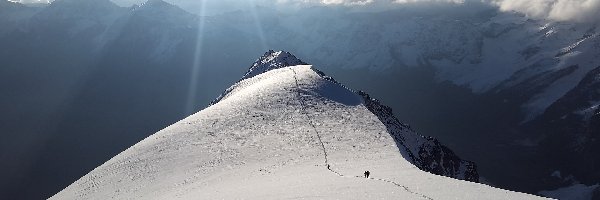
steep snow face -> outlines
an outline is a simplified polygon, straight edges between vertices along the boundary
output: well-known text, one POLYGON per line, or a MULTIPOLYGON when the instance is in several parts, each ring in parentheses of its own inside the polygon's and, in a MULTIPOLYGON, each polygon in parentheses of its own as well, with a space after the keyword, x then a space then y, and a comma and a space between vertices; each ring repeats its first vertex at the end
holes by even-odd
MULTIPOLYGON (((302 198, 341 199, 539 199, 534 196, 493 188, 486 185, 435 175, 421 170, 411 163, 406 149, 400 148, 384 123, 372 112, 363 97, 332 81, 307 65, 299 65, 271 70, 237 82, 228 93, 215 104, 154 134, 111 159, 51 198, 56 199, 175 199, 279 199, 302 198), (363 178, 363 171, 371 171, 371 177, 363 178)), ((416 134, 405 128, 403 133, 407 143, 411 143, 416 134)))

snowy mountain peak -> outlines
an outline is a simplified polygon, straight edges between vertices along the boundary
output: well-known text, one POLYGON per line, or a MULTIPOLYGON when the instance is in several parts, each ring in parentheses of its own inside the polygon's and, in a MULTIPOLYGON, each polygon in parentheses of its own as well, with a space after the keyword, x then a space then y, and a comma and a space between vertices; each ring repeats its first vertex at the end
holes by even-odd
POLYGON ((302 61, 292 54, 290 52, 269 50, 265 54, 255 61, 246 73, 238 82, 229 88, 225 90, 222 94, 210 103, 210 105, 216 104, 228 95, 236 86, 240 82, 246 79, 248 79, 260 74, 267 72, 271 70, 277 69, 285 67, 301 65, 309 65, 302 61))
POLYGON ((418 135, 389 116, 388 109, 363 93, 359 94, 326 77, 311 66, 306 65, 282 66, 303 63, 289 53, 279 52, 269 52, 256 63, 264 64, 272 63, 259 74, 240 81, 234 85, 228 95, 219 102, 160 131, 131 147, 95 169, 50 199, 195 199, 199 197, 206 199, 287 199, 306 198, 307 194, 320 199, 537 199, 533 196, 499 189, 481 184, 434 175, 421 170, 423 166, 440 169, 443 175, 460 178, 472 169, 439 143, 418 135))
POLYGON ((233 96, 242 89, 248 87, 248 79, 279 69, 295 66, 304 66, 310 68, 312 72, 318 75, 320 80, 331 86, 320 86, 329 90, 325 91, 314 91, 330 99, 334 99, 338 102, 345 102, 345 104, 356 104, 356 102, 360 102, 386 126, 388 133, 394 137, 398 147, 405 158, 422 170, 436 174, 471 181, 478 182, 479 178, 476 165, 471 162, 462 160, 448 148, 444 146, 436 139, 419 135, 408 126, 403 124, 394 116, 391 108, 382 104, 377 100, 372 98, 364 92, 360 91, 356 92, 348 88, 322 72, 313 68, 290 53, 282 51, 276 51, 270 50, 263 55, 252 65, 247 73, 235 84, 222 93, 211 105, 215 104, 226 98, 233 96))
POLYGON ((276 51, 270 50, 262 56, 252 65, 248 71, 241 79, 246 79, 271 70, 280 68, 284 67, 300 65, 306 65, 308 64, 297 58, 289 52, 283 51, 276 51))

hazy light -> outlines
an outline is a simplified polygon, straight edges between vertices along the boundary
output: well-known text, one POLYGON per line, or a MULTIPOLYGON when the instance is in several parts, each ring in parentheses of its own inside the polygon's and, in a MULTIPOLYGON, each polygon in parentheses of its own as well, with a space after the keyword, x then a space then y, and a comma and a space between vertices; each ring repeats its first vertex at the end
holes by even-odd
MULTIPOLYGON (((201 64, 203 49, 203 45, 204 35, 203 37, 205 26, 205 19, 199 19, 198 33, 197 35, 195 51, 193 63, 192 70, 190 74, 190 84, 188 87, 188 94, 186 106, 186 114, 190 114, 194 113, 195 109, 194 110, 195 105, 197 92, 198 88, 197 87, 199 80, 199 74, 201 70, 201 64)), ((201 2, 200 9, 200 13, 204 13, 206 8, 205 5, 206 0, 201 2)))

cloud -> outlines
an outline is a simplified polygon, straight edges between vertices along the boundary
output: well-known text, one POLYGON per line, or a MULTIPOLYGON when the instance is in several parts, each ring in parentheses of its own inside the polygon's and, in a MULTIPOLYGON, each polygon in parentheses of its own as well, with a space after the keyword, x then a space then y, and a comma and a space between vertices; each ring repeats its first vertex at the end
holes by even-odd
POLYGON ((300 3, 305 4, 310 4, 333 5, 339 5, 354 6, 377 5, 395 5, 407 3, 411 3, 434 2, 445 2, 458 3, 462 3, 466 0, 275 0, 276 2, 281 4, 292 3, 296 4, 300 3))
POLYGON ((428 2, 433 2, 450 3, 463 3, 466 1, 464 0, 394 0, 393 3, 400 3, 398 4, 407 3, 411 3, 428 2))
POLYGON ((502 11, 515 11, 523 13, 536 18, 545 18, 562 21, 590 21, 600 19, 600 0, 494 0, 490 3, 496 4, 502 11))
POLYGON ((354 5, 365 5, 374 3, 374 0, 323 0, 320 2, 327 5, 332 4, 337 4, 354 5))
POLYGON ((359 6, 374 6, 376 5, 393 6, 418 3, 442 3, 463 4, 466 2, 477 2, 489 4, 497 7, 502 11, 513 11, 525 14, 533 18, 542 18, 560 21, 592 21, 600 19, 600 0, 273 0, 279 3, 296 3, 330 5, 359 6))

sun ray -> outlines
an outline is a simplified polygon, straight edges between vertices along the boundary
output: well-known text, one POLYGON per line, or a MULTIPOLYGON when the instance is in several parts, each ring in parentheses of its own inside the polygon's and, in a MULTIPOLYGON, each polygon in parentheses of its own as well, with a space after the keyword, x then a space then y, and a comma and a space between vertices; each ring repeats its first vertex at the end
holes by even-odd
MULTIPOLYGON (((204 35, 205 21, 206 19, 203 17, 199 17, 198 22, 199 23, 198 28, 193 64, 190 75, 190 80, 188 88, 188 93, 185 111, 187 115, 195 112, 196 98, 198 91, 199 75, 201 71, 201 65, 203 45, 204 40, 203 33, 204 35)), ((201 13, 205 13, 206 9, 206 0, 201 1, 200 9, 201 13)))

